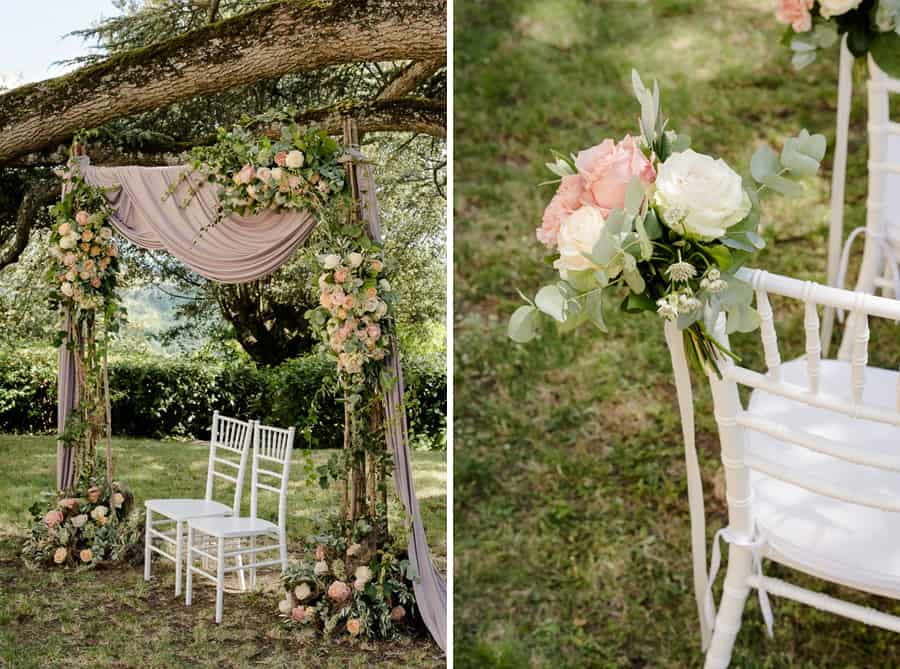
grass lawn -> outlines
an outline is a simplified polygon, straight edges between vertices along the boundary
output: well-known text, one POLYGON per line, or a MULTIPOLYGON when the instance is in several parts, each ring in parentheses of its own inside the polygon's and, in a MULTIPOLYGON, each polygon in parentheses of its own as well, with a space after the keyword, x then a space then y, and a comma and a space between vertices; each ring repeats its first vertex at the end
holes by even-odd
MULTIPOLYGON (((689 525, 681 435, 667 349, 658 317, 608 314, 609 336, 587 328, 565 337, 548 330, 540 341, 519 348, 505 338, 506 320, 520 303, 516 288, 531 294, 553 276, 533 235, 552 192, 535 186, 550 177, 544 167, 552 149, 568 152, 637 131, 638 107, 630 91, 630 68, 660 81, 663 110, 674 128, 691 136, 695 150, 720 156, 744 174, 755 146, 807 129, 828 135, 830 148, 823 170, 799 201, 767 200, 766 249, 754 264, 807 279, 824 280, 833 136, 836 107, 837 50, 822 54, 814 66, 793 72, 769 3, 752 0, 623 0, 589 3, 572 0, 457 0, 455 7, 455 518, 455 661, 460 669, 544 667, 699 667, 702 663, 691 576, 689 525)), ((900 645, 895 635, 775 598, 775 640, 767 640, 755 596, 750 596, 732 666, 747 668, 900 667, 900 645)), ((718 476, 719 446, 706 382, 695 382, 701 464, 704 471, 709 535, 727 522, 718 476)), ((866 162, 864 70, 858 63, 850 147, 847 230, 864 223, 866 162)), ((785 360, 803 353, 802 311, 773 301, 785 360)), ((900 331, 883 323, 872 332, 871 362, 896 368, 900 354, 900 331)), ((751 366, 760 366, 757 335, 732 340, 751 366)), ((900 606, 872 597, 849 595, 850 599, 897 613, 900 606)), ((767 573, 818 588, 814 581, 769 565, 767 573)), ((824 586, 826 593, 848 595, 838 587, 824 586)))
MULTIPOLYGON (((75 574, 71 571, 36 572, 25 569, 18 553, 28 519, 27 507, 54 481, 55 445, 52 437, 0 435, 0 668, 19 669, 84 668, 125 669, 284 667, 444 667, 446 658, 427 636, 381 644, 342 640, 324 644, 318 636, 282 630, 275 617, 277 572, 271 572, 264 593, 226 595, 223 625, 213 624, 214 587, 202 579, 192 608, 184 608, 182 598, 174 598, 174 569, 170 562, 155 561, 153 581, 143 582, 143 567, 96 570, 75 574)), ((152 497, 180 497, 203 496, 208 453, 204 444, 115 438, 116 477, 131 487, 138 501, 152 497)), ((305 472, 328 458, 328 451, 314 451, 310 460, 301 449, 294 452, 289 499, 288 533, 295 557, 301 549, 303 538, 314 530, 316 518, 335 509, 338 496, 307 479, 305 472)), ((446 480, 445 453, 413 452, 414 475, 430 546, 441 569, 446 565, 446 480)), ((260 499, 260 515, 273 519, 278 516, 275 495, 263 494, 260 499)), ((391 513, 394 533, 405 537, 398 500, 391 513)), ((249 507, 249 492, 245 490, 245 514, 249 507)))

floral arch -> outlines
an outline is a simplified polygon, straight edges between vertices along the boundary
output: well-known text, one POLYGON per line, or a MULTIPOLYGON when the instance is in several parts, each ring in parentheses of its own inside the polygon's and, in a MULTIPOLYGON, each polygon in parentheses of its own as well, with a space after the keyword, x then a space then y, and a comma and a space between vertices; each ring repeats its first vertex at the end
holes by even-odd
MULTIPOLYGON (((105 334, 114 329, 118 309, 115 298, 118 257, 113 232, 146 249, 165 250, 198 274, 220 283, 239 283, 259 278, 277 269, 310 237, 325 206, 336 197, 347 201, 347 223, 334 251, 319 258, 323 271, 318 280, 322 305, 308 316, 337 364, 347 406, 341 480, 344 517, 352 521, 365 517, 378 522, 379 503, 386 504, 387 464, 393 459, 393 482, 410 522, 409 557, 417 606, 433 638, 444 649, 446 641, 446 584, 431 560, 412 478, 402 372, 390 312, 392 300, 380 250, 380 219, 372 168, 360 151, 355 121, 345 121, 342 146, 323 132, 284 125, 278 137, 254 136, 245 125, 221 132, 216 146, 194 149, 191 167, 94 167, 78 142, 64 173, 63 197, 53 212, 57 222, 50 239, 54 262, 48 278, 58 286, 57 298, 63 317, 59 340, 57 487, 68 498, 82 481, 106 481, 106 495, 115 495, 110 440, 111 426, 105 334), (98 445, 106 439, 105 459, 98 457, 98 445)), ((99 495, 99 483, 89 483, 91 494, 99 495)))

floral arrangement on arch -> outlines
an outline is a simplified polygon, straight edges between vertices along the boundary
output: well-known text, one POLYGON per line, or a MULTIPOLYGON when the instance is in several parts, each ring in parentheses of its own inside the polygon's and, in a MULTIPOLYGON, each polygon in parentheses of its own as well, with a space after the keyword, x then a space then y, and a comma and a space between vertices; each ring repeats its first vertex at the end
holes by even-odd
POLYGON ((344 169, 338 158, 343 154, 340 145, 322 130, 306 129, 290 121, 290 113, 278 113, 245 120, 230 130, 219 128, 216 143, 210 146, 195 147, 192 151, 191 169, 172 185, 165 197, 172 196, 184 180, 190 183, 186 205, 205 182, 216 186, 219 206, 214 224, 233 213, 250 217, 267 209, 280 212, 297 211, 321 212, 335 196, 344 192, 344 169), (276 129, 277 137, 254 132, 252 128, 262 124, 276 129), (191 182, 190 175, 196 171, 205 178, 197 184, 191 182))
POLYGON ((88 487, 81 486, 70 496, 57 499, 54 494, 50 503, 36 502, 31 508, 33 523, 22 551, 23 558, 29 565, 54 566, 95 567, 102 564, 131 559, 140 555, 139 545, 143 537, 142 514, 133 510, 134 502, 132 494, 117 481, 110 486, 92 485, 88 487))
POLYGON ((351 532, 340 530, 311 537, 309 541, 309 558, 289 566, 282 576, 285 597, 277 604, 280 617, 287 626, 320 630, 327 638, 338 632, 364 639, 391 639, 402 627, 411 625, 416 620, 416 607, 412 584, 415 573, 402 551, 374 550, 365 537, 374 529, 364 520, 359 520, 351 532))
POLYGON ((49 253, 53 261, 48 268, 48 281, 57 288, 52 298, 59 306, 81 312, 94 312, 111 307, 113 312, 117 309, 115 295, 118 282, 118 251, 109 222, 110 210, 103 189, 87 184, 81 174, 77 164, 72 162, 59 174, 69 182, 68 191, 51 211, 54 221, 49 240, 49 253))
POLYGON ((751 306, 752 287, 736 278, 735 272, 765 244, 758 231, 760 217, 758 193, 770 189, 792 197, 804 192, 798 180, 815 174, 825 153, 825 137, 803 131, 796 137, 787 139, 780 154, 764 145, 752 157, 750 169, 755 185, 746 181, 722 160, 689 149, 691 139, 668 129, 668 120, 660 116, 658 84, 648 91, 636 72, 632 72, 632 86, 641 106, 640 137, 627 136, 618 142, 609 139, 569 157, 560 156, 547 166, 559 177, 557 191, 546 209, 536 235, 551 253, 547 259, 559 273, 559 280, 540 289, 528 304, 517 309, 509 323, 509 337, 524 344, 538 335, 541 317, 549 317, 565 333, 588 321, 606 332, 604 310, 614 303, 627 312, 655 311, 663 320, 675 322, 684 334, 689 356, 700 371, 709 366, 718 373, 717 356, 732 354, 711 335, 720 313, 726 315, 728 332, 750 331, 759 326, 759 316, 751 306))
POLYGON ((353 393, 360 393, 367 379, 377 379, 382 368, 381 363, 390 351, 392 329, 391 324, 391 308, 397 301, 386 272, 381 247, 366 236, 362 226, 348 226, 352 232, 331 252, 318 255, 317 261, 322 271, 317 280, 320 307, 307 312, 307 317, 318 331, 325 348, 335 360, 344 386, 353 393))
POLYGON ((793 54, 792 63, 799 69, 815 61, 817 49, 833 47, 840 35, 847 34, 847 47, 855 57, 863 57, 869 52, 881 69, 891 76, 900 78, 900 0, 775 0, 775 12, 777 21, 788 26, 783 42, 791 48, 793 54))

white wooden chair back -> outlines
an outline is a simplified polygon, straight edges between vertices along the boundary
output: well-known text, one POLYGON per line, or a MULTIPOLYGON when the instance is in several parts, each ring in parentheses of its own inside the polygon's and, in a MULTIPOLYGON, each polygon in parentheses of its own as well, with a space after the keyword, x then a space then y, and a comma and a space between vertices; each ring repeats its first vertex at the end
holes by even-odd
MULTIPOLYGON (((873 294, 877 292, 900 299, 900 122, 890 117, 890 96, 900 94, 900 80, 889 77, 881 70, 870 56, 868 60, 867 104, 868 108, 868 189, 865 226, 852 231, 845 243, 843 239, 843 216, 850 112, 852 92, 852 55, 847 48, 846 37, 842 43, 839 88, 838 114, 834 166, 832 180, 831 216, 828 259, 828 281, 830 285, 844 288, 850 253, 858 236, 865 235, 863 257, 855 290, 873 294)), ((829 309, 825 313, 823 336, 826 354, 831 336, 834 311, 829 309)), ((838 357, 848 359, 850 346, 845 334, 838 357)))
POLYGON ((262 425, 256 422, 253 433, 253 451, 250 517, 257 518, 259 492, 263 491, 277 494, 279 498, 278 513, 278 526, 283 532, 286 528, 287 510, 287 494, 290 468, 295 432, 295 427, 286 429, 262 425))
POLYGON ((753 286, 761 319, 761 337, 767 373, 760 373, 728 361, 722 365, 722 379, 710 374, 716 419, 719 426, 731 529, 743 539, 750 540, 754 534, 749 469, 831 498, 890 511, 900 511, 900 496, 883 496, 870 491, 822 487, 815 481, 799 478, 804 472, 786 472, 778 462, 764 461, 745 452, 745 430, 758 431, 782 441, 832 457, 889 471, 900 472, 900 452, 890 456, 867 453, 856 444, 839 442, 755 415, 740 404, 738 385, 753 388, 828 412, 900 427, 900 380, 895 389, 896 396, 891 404, 873 404, 864 398, 868 362, 869 322, 871 316, 900 322, 900 301, 857 292, 838 289, 755 270, 742 269, 738 275, 753 286), (849 388, 823 387, 820 381, 821 354, 819 324, 819 307, 827 307, 850 311, 854 330, 848 335, 852 345, 849 388), (806 384, 800 385, 782 379, 780 354, 769 297, 771 293, 804 302, 806 384))
POLYGON ((253 432, 252 423, 220 415, 219 411, 215 411, 212 420, 205 499, 213 500, 216 478, 234 486, 232 506, 234 514, 239 514, 247 461, 251 448, 253 432))

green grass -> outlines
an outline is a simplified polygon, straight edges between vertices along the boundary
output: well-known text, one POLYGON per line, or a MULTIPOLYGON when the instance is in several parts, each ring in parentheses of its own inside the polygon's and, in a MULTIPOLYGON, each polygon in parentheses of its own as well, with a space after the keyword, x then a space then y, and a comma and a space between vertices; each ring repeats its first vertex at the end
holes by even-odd
MULTIPOLYGON (((52 437, 0 435, 0 669, 44 669, 77 667, 163 669, 186 667, 218 668, 347 667, 444 667, 444 654, 425 636, 384 643, 340 641, 324 642, 314 635, 283 630, 275 617, 277 573, 271 572, 261 593, 226 595, 223 625, 217 626, 212 622, 214 591, 205 581, 199 586, 197 599, 190 609, 174 596, 174 571, 170 562, 154 561, 153 581, 143 582, 143 567, 102 569, 79 573, 68 571, 39 572, 26 569, 18 555, 28 522, 28 506, 54 481, 55 445, 52 437)), ((203 444, 115 438, 116 477, 131 486, 138 501, 152 497, 203 496, 208 452, 203 444)), ((310 461, 302 450, 295 450, 290 484, 288 531, 292 556, 299 556, 304 538, 315 529, 315 519, 335 510, 338 496, 306 478, 307 469, 328 459, 328 451, 314 451, 310 461)), ((442 571, 446 564, 446 478, 445 453, 413 452, 414 476, 430 546, 442 571)), ((277 518, 276 496, 265 493, 260 499, 260 516, 277 518)), ((396 500, 391 509, 392 530, 405 542, 405 531, 396 500)), ((245 514, 250 501, 245 489, 245 514)))
MULTIPOLYGON (((543 167, 553 149, 568 152, 637 131, 638 107, 630 92, 630 68, 661 82, 663 110, 676 130, 692 135, 695 150, 720 156, 744 173, 755 148, 806 128, 826 134, 833 145, 836 97, 836 52, 824 53, 813 67, 794 73, 768 3, 751 0, 619 0, 592 4, 570 0, 459 0, 455 6, 455 496, 455 661, 460 669, 494 667, 696 667, 702 664, 691 577, 689 527, 682 445, 674 389, 660 322, 654 315, 609 314, 610 335, 587 329, 565 337, 548 330, 540 341, 521 348, 506 340, 504 325, 519 301, 517 287, 531 294, 551 278, 533 232, 552 193, 536 186, 550 174, 543 167)), ((900 646, 895 635, 777 599, 775 641, 767 640, 756 600, 750 597, 732 667, 900 667, 900 646)), ((799 201, 767 200, 765 235, 769 245, 753 264, 803 278, 824 280, 831 152, 823 170, 799 201)), ((863 223, 866 173, 864 70, 857 65, 849 166, 847 230, 863 223)), ((723 500, 715 491, 719 447, 706 383, 696 383, 698 427, 710 533, 727 522, 723 500)), ((803 352, 802 311, 773 300, 785 359, 803 352)), ((871 362, 897 368, 900 338, 894 325, 880 323, 872 332, 871 362)), ((761 364, 757 338, 736 337, 734 344, 752 366, 761 364)), ((828 586, 825 591, 897 613, 900 607, 828 586)), ((813 581, 770 566, 768 573, 817 588, 813 581)))

